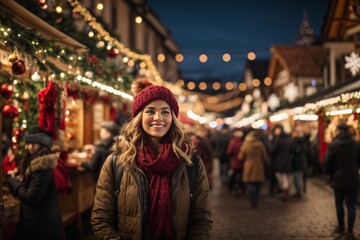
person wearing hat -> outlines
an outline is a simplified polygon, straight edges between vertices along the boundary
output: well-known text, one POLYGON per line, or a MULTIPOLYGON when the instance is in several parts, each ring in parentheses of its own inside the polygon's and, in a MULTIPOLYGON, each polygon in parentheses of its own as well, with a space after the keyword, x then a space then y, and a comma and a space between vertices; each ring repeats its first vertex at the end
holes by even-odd
POLYGON ((335 204, 338 224, 335 228, 333 232, 334 237, 338 237, 342 235, 345 235, 343 239, 355 239, 353 231, 356 217, 356 205, 357 193, 359 185, 360 150, 357 142, 353 138, 346 123, 340 122, 336 128, 335 138, 333 140, 328 146, 324 159, 324 166, 330 177, 330 184, 334 191, 335 204), (347 213, 347 230, 345 227, 345 220, 344 202, 346 203, 347 213))
POLYGON ((190 189, 190 178, 187 169, 195 160, 194 149, 189 136, 185 134, 178 118, 179 112, 179 106, 174 96, 170 90, 164 87, 151 84, 147 78, 140 78, 133 82, 132 89, 135 96, 133 102, 132 119, 122 127, 121 136, 116 143, 116 166, 122 165, 123 173, 119 186, 115 186, 116 172, 114 174, 113 157, 111 156, 106 160, 100 174, 97 184, 91 221, 94 233, 97 239, 175 239, 179 240, 190 239, 209 239, 212 226, 212 219, 209 204, 209 184, 203 162, 199 160, 195 173, 194 189, 190 189), (115 198, 115 192, 119 190, 119 194, 115 198))
POLYGON ((101 168, 105 160, 111 153, 111 148, 115 142, 113 138, 119 134, 119 126, 113 121, 106 121, 101 124, 100 135, 100 139, 95 145, 95 149, 94 153, 89 161, 84 161, 80 163, 80 166, 85 169, 85 170, 93 173, 95 180, 96 181, 97 181, 101 168))
POLYGON ((38 127, 32 127, 25 136, 25 153, 19 169, 19 175, 8 179, 9 188, 12 194, 21 201, 19 223, 18 221, 15 239, 56 239, 63 240, 65 235, 64 231, 57 193, 55 188, 54 177, 52 169, 56 167, 59 155, 51 153, 51 149, 53 141, 46 131, 38 127))

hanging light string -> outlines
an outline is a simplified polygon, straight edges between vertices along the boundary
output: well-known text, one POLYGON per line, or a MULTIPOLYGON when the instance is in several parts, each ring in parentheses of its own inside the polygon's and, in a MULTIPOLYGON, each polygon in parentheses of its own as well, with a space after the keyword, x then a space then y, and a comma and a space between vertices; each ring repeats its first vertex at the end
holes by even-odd
POLYGON ((101 24, 97 22, 96 18, 92 16, 92 15, 81 3, 76 0, 67 0, 73 8, 73 11, 80 14, 88 24, 92 28, 106 41, 116 47, 119 51, 121 53, 132 59, 143 61, 146 65, 155 81, 163 85, 163 80, 149 55, 142 54, 136 53, 125 47, 123 43, 119 42, 116 38, 112 37, 109 32, 106 31, 101 24))
MULTIPOLYGON (((206 110, 217 112, 221 112, 238 107, 240 107, 240 106, 243 101, 243 97, 238 97, 240 93, 240 91, 236 89, 227 93, 226 93, 214 95, 210 95, 197 92, 196 94, 197 94, 201 102, 206 110)), ((195 93, 187 90, 183 91, 189 95, 193 94, 195 93)))

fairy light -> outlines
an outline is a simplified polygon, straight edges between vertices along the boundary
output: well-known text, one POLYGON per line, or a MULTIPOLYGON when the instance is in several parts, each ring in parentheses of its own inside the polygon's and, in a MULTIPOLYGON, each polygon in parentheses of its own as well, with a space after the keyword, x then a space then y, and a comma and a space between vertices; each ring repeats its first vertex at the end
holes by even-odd
POLYGON ((203 63, 207 62, 208 58, 206 54, 201 54, 199 57, 199 61, 203 63))
POLYGON ((178 53, 177 55, 176 53, 175 60, 179 63, 180 63, 184 60, 184 56, 182 54, 178 53))
POLYGON ((223 54, 222 58, 224 62, 229 62, 231 59, 231 55, 228 53, 224 53, 226 54, 223 54))
POLYGON ((58 14, 62 13, 63 10, 61 6, 57 6, 56 9, 55 9, 58 14))
POLYGON ((142 22, 142 17, 141 16, 137 16, 135 19, 135 21, 137 24, 141 24, 142 22))
POLYGON ((119 50, 120 53, 126 56, 135 60, 139 60, 145 62, 150 73, 155 81, 163 84, 163 80, 159 73, 150 56, 149 55, 141 54, 136 53, 125 47, 123 43, 119 42, 116 38, 112 37, 109 32, 106 31, 101 24, 97 22, 96 18, 92 16, 92 14, 84 7, 82 5, 79 1, 75 0, 67 0, 73 8, 73 12, 79 13, 84 19, 88 24, 88 25, 96 31, 101 38, 110 43, 119 50))
POLYGON ((280 113, 272 116, 268 119, 272 122, 277 122, 288 119, 289 115, 285 112, 284 113, 280 113))
POLYGON ((247 58, 251 61, 252 61, 256 59, 256 54, 253 52, 249 52, 247 56, 247 58))

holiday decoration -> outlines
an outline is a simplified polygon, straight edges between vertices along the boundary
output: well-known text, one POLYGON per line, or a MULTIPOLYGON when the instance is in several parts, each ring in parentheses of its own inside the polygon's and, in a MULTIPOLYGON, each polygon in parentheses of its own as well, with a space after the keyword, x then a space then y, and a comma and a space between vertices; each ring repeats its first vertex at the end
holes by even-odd
POLYGON ((94 77, 94 73, 91 71, 86 71, 84 75, 88 78, 92 79, 94 77))
POLYGON ((90 64, 95 65, 99 63, 99 60, 96 55, 90 55, 89 57, 88 55, 88 60, 90 64))
POLYGON ((297 86, 292 82, 289 83, 289 84, 284 87, 284 98, 289 99, 287 100, 291 103, 295 101, 295 100, 299 95, 299 91, 297 86))
POLYGON ((354 52, 353 52, 349 55, 351 56, 345 56, 345 59, 346 63, 344 67, 346 68, 344 69, 349 69, 349 70, 352 74, 354 76, 359 72, 360 68, 360 59, 359 55, 354 52))
POLYGON ((19 60, 19 58, 18 54, 14 52, 15 53, 10 54, 8 58, 8 61, 13 63, 14 62, 18 60, 19 60))
POLYGON ((47 9, 47 4, 45 0, 39 0, 39 4, 42 10, 43 8, 43 10, 47 9))
POLYGON ((6 97, 4 98, 9 98, 12 94, 14 90, 13 86, 7 83, 5 83, 1 85, 1 91, 0 89, 1 96, 6 97))
POLYGON ((2 112, 4 117, 10 119, 12 119, 18 116, 19 114, 18 109, 14 106, 12 104, 8 104, 4 106, 2 112))
POLYGON ((300 26, 299 32, 298 32, 295 40, 295 44, 299 46, 308 46, 312 45, 316 41, 316 37, 315 36, 314 31, 310 25, 309 21, 306 13, 304 13, 303 20, 300 26))
POLYGON ((115 58, 117 55, 118 54, 116 49, 112 48, 108 51, 107 56, 111 58, 115 58))
POLYGON ((35 82, 37 82, 41 80, 41 77, 37 71, 35 71, 31 77, 31 79, 35 82))
POLYGON ((279 106, 280 106, 280 101, 278 97, 274 94, 271 94, 268 99, 267 101, 268 107, 269 105, 270 110, 274 110, 275 109, 279 106))
POLYGON ((56 86, 53 82, 49 81, 46 88, 42 89, 38 92, 39 114, 39 120, 38 118, 39 127, 46 129, 52 132, 52 136, 54 140, 56 137, 55 124, 54 126, 55 116, 55 105, 57 98, 56 86))
POLYGON ((23 74, 26 70, 26 66, 24 61, 22 60, 18 60, 14 62, 13 61, 12 67, 12 71, 15 75, 19 75, 23 74))

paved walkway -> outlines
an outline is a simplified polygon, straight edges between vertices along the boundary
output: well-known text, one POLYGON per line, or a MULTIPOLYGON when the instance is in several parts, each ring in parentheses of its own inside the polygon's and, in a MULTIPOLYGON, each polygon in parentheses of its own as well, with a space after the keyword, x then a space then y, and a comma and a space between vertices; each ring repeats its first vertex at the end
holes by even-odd
MULTIPOLYGON (((292 199, 287 202, 282 202, 277 196, 268 196, 267 185, 264 184, 261 195, 259 205, 257 209, 251 209, 246 196, 237 197, 227 191, 226 187, 221 185, 219 178, 215 173, 214 178, 214 187, 211 193, 212 207, 214 223, 211 239, 224 240, 311 240, 329 240, 334 239, 330 234, 336 223, 335 209, 333 201, 333 197, 331 189, 326 184, 324 179, 318 178, 308 178, 307 193, 301 200, 292 199)), ((95 239, 89 228, 87 232, 82 233, 81 240, 91 240, 95 239)), ((358 212, 355 229, 355 233, 360 233, 360 212, 358 212)), ((356 239, 360 239, 358 235, 356 239)))
MULTIPOLYGON (((266 184, 264 184, 261 195, 259 205, 257 209, 251 209, 247 197, 243 196, 237 197, 227 191, 226 187, 222 187, 220 181, 216 179, 212 195, 212 202, 214 223, 212 235, 212 239, 223 240, 282 240, 326 240, 335 239, 331 236, 331 232, 336 224, 336 216, 332 191, 324 179, 318 178, 309 178, 307 182, 307 192, 302 199, 291 199, 287 202, 282 202, 277 196, 269 196, 266 184)), ((360 233, 360 213, 358 209, 356 224, 354 229, 355 233, 360 233)), ((358 235, 356 239, 360 239, 358 235)))

